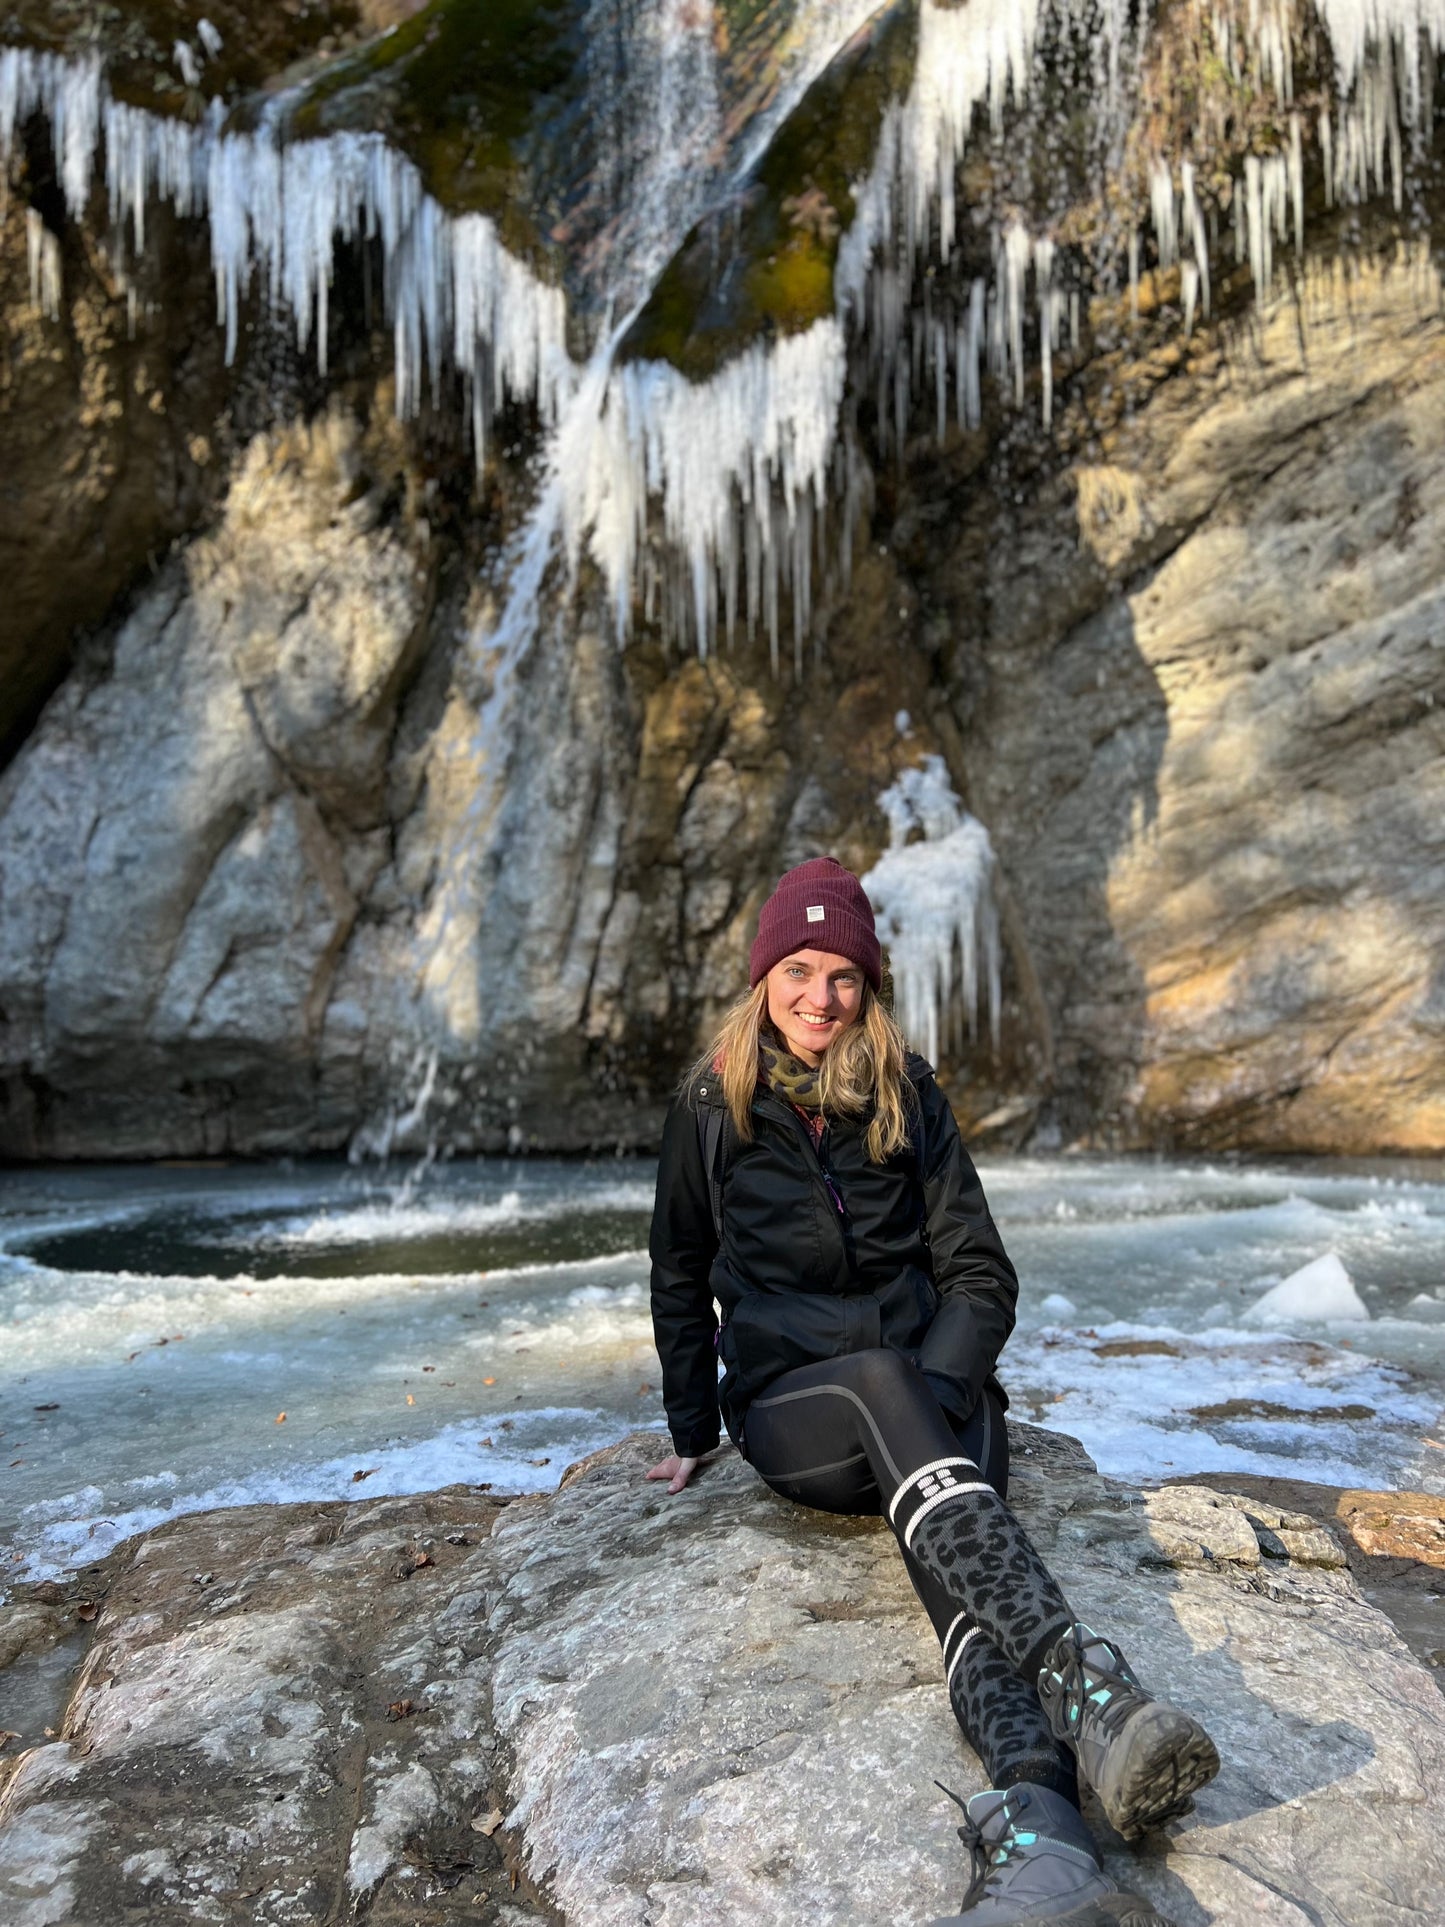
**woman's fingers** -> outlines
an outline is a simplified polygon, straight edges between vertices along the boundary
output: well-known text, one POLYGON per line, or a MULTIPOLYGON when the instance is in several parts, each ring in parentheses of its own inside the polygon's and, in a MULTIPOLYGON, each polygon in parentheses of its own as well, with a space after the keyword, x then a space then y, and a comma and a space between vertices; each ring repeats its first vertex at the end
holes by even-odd
POLYGON ((671 1455, 648 1470, 645 1476, 648 1481, 667 1480, 670 1495, 683 1491, 699 1462, 697 1458, 671 1455))

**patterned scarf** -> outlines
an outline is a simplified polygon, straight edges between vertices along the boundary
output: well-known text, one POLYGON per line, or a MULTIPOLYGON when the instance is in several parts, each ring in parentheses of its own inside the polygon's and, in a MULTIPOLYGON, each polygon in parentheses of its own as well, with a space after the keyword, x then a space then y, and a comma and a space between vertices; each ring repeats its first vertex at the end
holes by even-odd
POLYGON ((799 1109, 817 1112, 821 1110, 820 1079, 818 1069, 805 1064, 790 1053, 773 1037, 764 1031, 759 1038, 760 1081, 764 1082, 786 1102, 799 1109))

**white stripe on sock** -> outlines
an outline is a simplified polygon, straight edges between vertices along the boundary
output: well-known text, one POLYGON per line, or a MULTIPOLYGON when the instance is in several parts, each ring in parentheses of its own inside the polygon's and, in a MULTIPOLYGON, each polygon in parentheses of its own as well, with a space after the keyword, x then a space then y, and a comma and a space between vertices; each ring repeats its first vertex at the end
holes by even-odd
POLYGON ((911 1519, 903 1535, 903 1544, 911 1550, 913 1536, 918 1526, 929 1512, 948 1499, 974 1492, 993 1492, 994 1488, 986 1480, 963 1484, 955 1484, 942 1490, 923 1502, 911 1519))
POLYGON ((958 1466, 977 1473, 980 1469, 975 1462, 965 1456, 954 1456, 931 1462, 913 1471, 898 1488, 890 1505, 888 1515, 890 1524, 894 1523, 896 1510, 900 1499, 910 1486, 928 1475, 943 1469, 958 1466))
MULTIPOLYGON (((971 1641, 976 1637, 981 1636, 982 1629, 975 1625, 968 1632, 960 1643, 956 1652, 946 1671, 946 1685, 951 1689, 952 1678, 962 1656, 971 1641)), ((953 1623, 957 1625, 958 1619, 953 1623)))

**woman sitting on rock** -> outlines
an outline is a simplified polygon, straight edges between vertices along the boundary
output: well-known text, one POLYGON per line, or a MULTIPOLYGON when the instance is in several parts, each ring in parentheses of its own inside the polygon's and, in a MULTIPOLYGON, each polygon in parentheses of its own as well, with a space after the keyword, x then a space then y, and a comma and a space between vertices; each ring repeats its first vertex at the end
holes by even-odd
POLYGON ((1078 1807, 1079 1777, 1091 1784, 1111 1824, 1129 1839, 1179 1813, 1219 1768, 1215 1748, 1198 1722, 1144 1693, 1117 1647, 1080 1624, 1006 1502, 1007 1437, 994 1363, 1013 1326, 1017 1283, 949 1106, 927 1064, 909 1052, 882 998, 882 959, 870 906, 858 879, 827 857, 790 871, 763 908, 751 954, 750 984, 672 1107, 665 1126, 651 1242, 653 1316, 674 1453, 647 1474, 679 1493, 719 1436, 719 1407, 742 1454, 778 1494, 827 1512, 883 1513, 940 1640, 952 1706, 992 1785, 965 1805, 974 1872, 959 1927, 1045 1920, 1077 1927, 1158 1927, 1162 1917, 1108 1879, 1078 1807))

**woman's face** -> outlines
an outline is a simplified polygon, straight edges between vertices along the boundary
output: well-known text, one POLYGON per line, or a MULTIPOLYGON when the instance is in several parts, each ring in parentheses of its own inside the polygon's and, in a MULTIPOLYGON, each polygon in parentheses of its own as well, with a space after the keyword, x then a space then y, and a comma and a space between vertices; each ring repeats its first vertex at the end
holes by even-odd
POLYGON ((810 949, 794 952, 774 966, 767 974, 767 1015, 789 1052, 814 1068, 828 1048, 860 1014, 865 980, 862 969, 845 957, 810 949))

